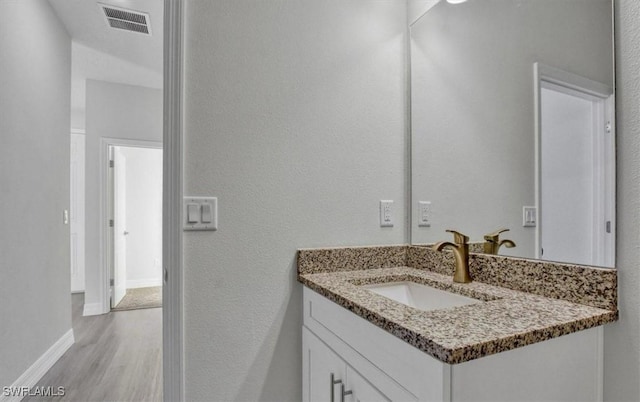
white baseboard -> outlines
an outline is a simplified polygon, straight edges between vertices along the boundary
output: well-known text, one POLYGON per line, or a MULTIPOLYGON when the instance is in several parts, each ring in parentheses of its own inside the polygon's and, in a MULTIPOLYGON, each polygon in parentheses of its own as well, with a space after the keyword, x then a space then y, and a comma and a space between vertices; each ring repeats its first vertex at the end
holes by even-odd
POLYGON ((109 308, 105 311, 103 307, 102 303, 85 303, 84 305, 83 312, 83 316, 88 316, 99 315, 104 314, 109 312, 109 308))
MULTIPOLYGON (((28 368, 11 386, 12 390, 24 387, 33 388, 46 373, 75 342, 73 330, 71 328, 28 368)), ((0 393, 0 402, 17 402, 23 399, 23 396, 5 396, 4 393, 0 393)))
POLYGON ((162 286, 162 278, 160 277, 161 278, 149 279, 128 280, 127 279, 126 284, 127 289, 137 288, 150 287, 162 286))

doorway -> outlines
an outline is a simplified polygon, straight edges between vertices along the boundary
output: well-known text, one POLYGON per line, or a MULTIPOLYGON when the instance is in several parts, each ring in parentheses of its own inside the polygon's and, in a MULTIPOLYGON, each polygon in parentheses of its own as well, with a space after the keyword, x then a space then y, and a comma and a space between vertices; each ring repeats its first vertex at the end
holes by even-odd
POLYGON ((157 307, 162 306, 162 145, 157 143, 137 142, 122 140, 111 140, 107 145, 108 163, 106 201, 108 206, 109 224, 106 230, 109 285, 108 295, 110 308, 115 311, 157 307))
POLYGON ((548 68, 546 72, 552 74, 540 76, 539 86, 538 181, 538 223, 537 232, 539 257, 546 260, 603 266, 614 266, 614 235, 615 193, 613 186, 615 175, 614 156, 613 91, 605 85, 562 71, 548 68))
MULTIPOLYGON (((127 44, 133 45, 134 41, 145 39, 164 38, 161 46, 145 46, 133 52, 116 52, 117 60, 109 56, 118 43, 111 34, 92 35, 88 37, 77 36, 93 32, 94 27, 100 29, 102 23, 107 22, 94 2, 70 2, 66 0, 50 0, 51 4, 62 19, 74 43, 81 43, 83 48, 95 48, 106 54, 90 52, 87 65, 90 69, 72 67, 73 72, 90 73, 94 68, 103 71, 85 77, 99 80, 121 82, 115 77, 119 72, 126 80, 121 83, 156 88, 148 82, 153 80, 152 71, 146 69, 150 64, 132 62, 118 63, 131 57, 149 55, 152 49, 162 49, 163 56, 155 59, 163 64, 162 77, 164 92, 164 141, 165 146, 164 171, 165 175, 164 192, 164 252, 163 293, 162 324, 164 397, 168 400, 183 400, 183 382, 182 253, 182 129, 184 0, 127 2, 128 7, 149 12, 153 28, 153 35, 147 36, 119 31, 127 44), (94 39, 104 39, 107 47, 96 46, 94 39), (79 24, 82 29, 73 29, 74 24, 79 24), (91 22, 95 16, 100 16, 99 21, 91 22), (135 79, 142 74, 142 82, 135 79), (141 69, 138 65, 147 66, 141 69)), ((92 132, 87 132, 86 155, 87 164, 96 163, 92 173, 87 170, 86 186, 94 189, 95 195, 90 197, 93 204, 86 209, 86 218, 99 216, 86 224, 86 232, 96 231, 88 236, 96 245, 88 241, 88 252, 94 260, 85 266, 93 273, 87 276, 86 287, 90 289, 93 296, 88 303, 83 302, 82 315, 98 315, 108 313, 110 305, 110 273, 107 254, 108 234, 108 218, 106 190, 108 153, 105 149, 103 140, 111 141, 102 134, 98 139, 91 140, 92 132)), ((84 123, 84 116, 75 109, 72 102, 72 128, 75 120, 84 123)), ((72 46, 72 52, 75 56, 78 47, 72 46)), ((127 121, 120 116, 118 121, 127 121)))

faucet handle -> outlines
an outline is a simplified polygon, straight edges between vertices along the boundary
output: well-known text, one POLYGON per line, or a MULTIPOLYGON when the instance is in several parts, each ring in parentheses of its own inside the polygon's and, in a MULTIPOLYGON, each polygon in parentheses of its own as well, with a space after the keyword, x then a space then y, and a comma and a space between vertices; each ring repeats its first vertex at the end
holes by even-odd
POLYGON ((445 231, 453 234, 454 238, 454 242, 457 244, 467 244, 469 240, 469 237, 457 231, 448 229, 445 231))
POLYGON ((500 235, 502 233, 509 231, 510 229, 503 228, 494 232, 484 235, 484 239, 488 241, 497 242, 500 235))

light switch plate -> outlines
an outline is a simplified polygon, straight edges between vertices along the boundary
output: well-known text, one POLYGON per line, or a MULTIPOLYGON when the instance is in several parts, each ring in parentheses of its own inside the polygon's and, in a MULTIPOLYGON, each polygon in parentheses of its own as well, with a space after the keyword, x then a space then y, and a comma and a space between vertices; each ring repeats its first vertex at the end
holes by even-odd
POLYGON ((523 206, 523 227, 536 227, 537 225, 537 208, 534 206, 523 206))
POLYGON ((185 197, 183 201, 183 231, 216 231, 218 223, 217 208, 217 197, 185 197))

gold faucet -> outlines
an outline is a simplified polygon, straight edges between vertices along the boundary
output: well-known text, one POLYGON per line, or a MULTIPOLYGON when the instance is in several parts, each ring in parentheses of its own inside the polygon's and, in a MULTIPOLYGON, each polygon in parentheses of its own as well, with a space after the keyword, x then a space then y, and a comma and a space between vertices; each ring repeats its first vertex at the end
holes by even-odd
POLYGON ((508 239, 500 240, 499 237, 501 233, 509 231, 509 229, 501 229, 497 231, 484 236, 485 241, 484 244, 484 253, 497 255, 500 248, 503 245, 508 248, 512 248, 516 246, 516 245, 513 241, 508 239))
POLYGON ((468 236, 453 230, 445 230, 448 232, 453 234, 454 238, 454 243, 443 241, 432 246, 435 251, 441 251, 445 248, 448 247, 452 249, 455 259, 455 269, 453 279, 454 282, 463 283, 468 283, 472 281, 469 271, 469 266, 468 262, 469 258, 469 247, 468 243, 469 239, 468 236))

